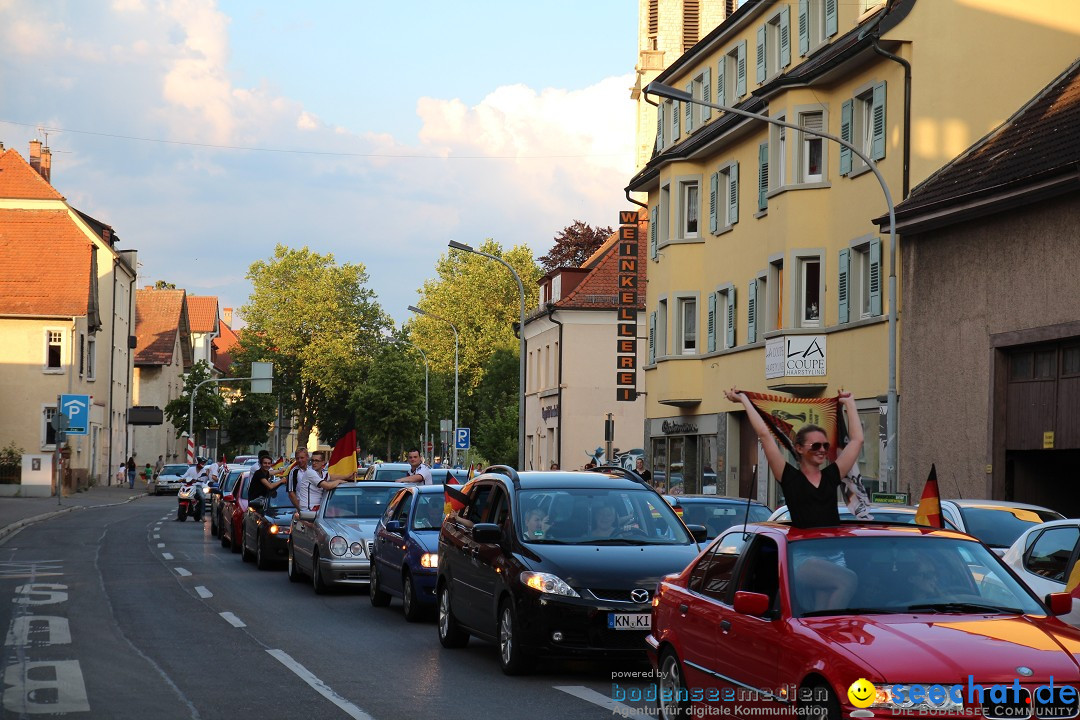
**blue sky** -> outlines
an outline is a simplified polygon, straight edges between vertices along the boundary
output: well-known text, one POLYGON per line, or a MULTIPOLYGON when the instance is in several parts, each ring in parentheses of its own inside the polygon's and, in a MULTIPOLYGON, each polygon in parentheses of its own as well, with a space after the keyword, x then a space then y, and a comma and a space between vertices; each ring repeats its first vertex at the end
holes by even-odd
POLYGON ((114 226, 126 246, 138 249, 142 285, 166 279, 196 295, 217 294, 224 306, 241 307, 251 289, 245 275, 250 262, 271 256, 275 242, 333 253, 339 261, 364 262, 383 307, 400 323, 450 238, 473 244, 491 236, 506 246, 525 243, 542 255, 557 231, 577 218, 596 225, 615 225, 633 162, 634 109, 629 94, 636 51, 636 4, 620 0, 517 2, 249 2, 238 0, 88 0, 77 2, 0 1, 0 140, 23 154, 42 124, 54 153, 53 185, 77 207, 114 226))

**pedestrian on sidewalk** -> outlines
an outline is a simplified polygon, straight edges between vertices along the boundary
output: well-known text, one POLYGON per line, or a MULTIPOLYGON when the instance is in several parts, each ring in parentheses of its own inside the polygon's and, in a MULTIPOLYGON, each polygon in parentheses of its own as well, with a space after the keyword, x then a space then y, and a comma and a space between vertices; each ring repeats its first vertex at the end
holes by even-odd
POLYGON ((137 469, 134 458, 132 455, 127 462, 126 467, 127 477, 130 489, 134 489, 137 469))
POLYGON ((142 473, 144 481, 148 484, 156 476, 149 462, 147 462, 144 468, 142 473))
POLYGON ((154 478, 161 474, 165 464, 164 462, 163 455, 159 455, 159 456, 154 466, 154 478))

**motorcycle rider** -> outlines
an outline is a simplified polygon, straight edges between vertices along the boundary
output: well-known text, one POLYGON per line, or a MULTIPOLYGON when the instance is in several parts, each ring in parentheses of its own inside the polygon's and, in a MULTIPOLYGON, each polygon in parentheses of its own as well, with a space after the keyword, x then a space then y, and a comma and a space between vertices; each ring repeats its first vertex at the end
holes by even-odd
POLYGON ((196 496, 199 502, 196 519, 200 521, 204 519, 202 510, 205 503, 205 495, 202 488, 202 483, 206 482, 209 478, 208 471, 205 465, 205 459, 201 457, 197 457, 195 466, 190 466, 182 478, 184 484, 195 483, 196 496))

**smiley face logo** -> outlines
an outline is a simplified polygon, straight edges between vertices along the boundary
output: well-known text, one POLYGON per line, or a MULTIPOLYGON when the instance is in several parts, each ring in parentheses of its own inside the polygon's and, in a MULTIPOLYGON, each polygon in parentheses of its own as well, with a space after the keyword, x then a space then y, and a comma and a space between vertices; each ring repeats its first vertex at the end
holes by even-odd
POLYGON ((876 696, 876 687, 863 677, 852 683, 848 690, 848 698, 852 705, 858 708, 866 708, 874 703, 876 696))

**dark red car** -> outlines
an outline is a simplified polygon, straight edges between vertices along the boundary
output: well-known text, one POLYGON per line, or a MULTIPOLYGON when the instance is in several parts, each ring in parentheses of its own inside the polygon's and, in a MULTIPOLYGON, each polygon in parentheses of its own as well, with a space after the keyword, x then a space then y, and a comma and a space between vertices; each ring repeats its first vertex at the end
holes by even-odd
POLYGON ((235 553, 241 552, 243 537, 243 518, 248 506, 248 494, 252 472, 245 470, 239 480, 221 497, 221 517, 220 538, 222 547, 230 548, 235 553))
POLYGON ((1034 692, 1044 685, 1080 687, 1080 632, 1054 617, 1069 611, 1072 599, 1064 593, 1047 596, 1047 605, 1034 596, 987 547, 963 533, 912 526, 856 524, 807 531, 769 522, 724 531, 684 572, 663 578, 656 594, 648 650, 659 679, 655 691, 662 717, 795 714, 811 718, 928 716, 969 717, 1030 717, 1077 717, 1077 695, 1034 692), (1003 693, 991 693, 994 685, 1014 688, 1003 693))

